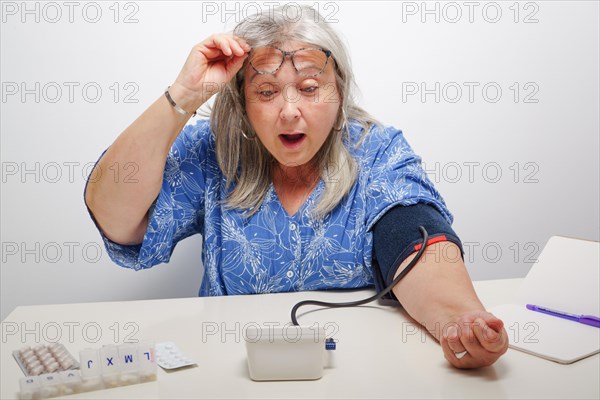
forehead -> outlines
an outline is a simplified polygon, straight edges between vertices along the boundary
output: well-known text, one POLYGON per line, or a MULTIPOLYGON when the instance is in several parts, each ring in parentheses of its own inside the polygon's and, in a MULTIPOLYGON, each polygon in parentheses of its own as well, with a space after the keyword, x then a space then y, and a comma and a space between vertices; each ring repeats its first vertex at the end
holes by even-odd
POLYGON ((284 51, 291 51, 302 48, 318 48, 322 46, 317 46, 313 44, 308 43, 294 40, 290 41, 288 41, 281 43, 275 44, 275 48, 276 47, 284 51))

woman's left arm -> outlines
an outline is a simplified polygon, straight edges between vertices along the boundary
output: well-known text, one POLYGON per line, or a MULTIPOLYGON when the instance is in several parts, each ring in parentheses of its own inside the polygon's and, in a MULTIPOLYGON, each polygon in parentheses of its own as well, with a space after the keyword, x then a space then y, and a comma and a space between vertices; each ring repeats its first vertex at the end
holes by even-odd
MULTIPOLYGON (((393 291, 400 302, 409 314, 429 331, 441 344, 446 359, 456 368, 475 368, 492 365, 508 349, 508 337, 502 321, 486 311, 476 294, 463 261, 460 257, 450 257, 461 253, 454 243, 446 241, 428 245, 417 265, 397 284, 393 291)), ((396 272, 396 277, 415 256, 416 252, 405 259, 396 272)))

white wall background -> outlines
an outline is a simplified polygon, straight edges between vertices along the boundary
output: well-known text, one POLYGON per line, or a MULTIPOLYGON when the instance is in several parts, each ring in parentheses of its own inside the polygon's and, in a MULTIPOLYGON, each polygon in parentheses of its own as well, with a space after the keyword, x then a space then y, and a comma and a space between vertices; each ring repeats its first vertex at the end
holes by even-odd
MULTIPOLYGON (((455 229, 467 246, 467 264, 473 280, 524 276, 550 236, 562 235, 599 240, 599 2, 591 1, 479 2, 470 6, 462 2, 324 2, 317 5, 348 43, 361 93, 359 102, 379 119, 402 129, 455 215, 455 229), (421 89, 431 90, 422 99, 421 89)), ((1 52, 1 151, 2 173, 1 214, 1 318, 19 305, 196 296, 203 272, 200 260, 201 237, 189 238, 178 246, 170 263, 137 273, 112 264, 82 202, 84 177, 104 148, 174 80, 192 45, 213 33, 233 28, 238 17, 226 12, 237 9, 242 16, 263 3, 139 2, 55 3, 2 1, 1 52)))

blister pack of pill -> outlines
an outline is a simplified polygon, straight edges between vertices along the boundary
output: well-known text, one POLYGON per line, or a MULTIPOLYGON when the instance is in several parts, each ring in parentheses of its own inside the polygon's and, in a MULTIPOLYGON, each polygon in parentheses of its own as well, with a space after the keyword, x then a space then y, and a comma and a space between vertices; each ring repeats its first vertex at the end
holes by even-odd
POLYGON ((173 342, 164 342, 162 343, 156 343, 156 352, 157 364, 164 369, 167 370, 175 369, 193 365, 197 364, 193 360, 183 354, 177 347, 173 342))
POLYGON ((33 347, 27 346, 13 352, 13 356, 26 376, 32 376, 75 369, 79 368, 79 363, 67 350, 62 343, 54 343, 47 345, 37 345, 33 347))

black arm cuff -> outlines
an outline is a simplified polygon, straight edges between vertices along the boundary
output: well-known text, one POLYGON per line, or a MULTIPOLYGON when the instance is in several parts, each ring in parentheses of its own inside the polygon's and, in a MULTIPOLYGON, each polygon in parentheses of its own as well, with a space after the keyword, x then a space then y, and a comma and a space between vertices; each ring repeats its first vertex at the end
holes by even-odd
MULTIPOLYGON (((419 226, 423 226, 429 234, 428 245, 440 241, 450 241, 458 246, 464 260, 464 253, 460 239, 440 212, 432 206, 422 203, 409 206, 397 206, 387 211, 373 227, 373 272, 376 289, 379 293, 392 282, 399 266, 408 256, 419 249, 423 241, 419 226)), ((392 291, 382 299, 396 299, 392 291)))

